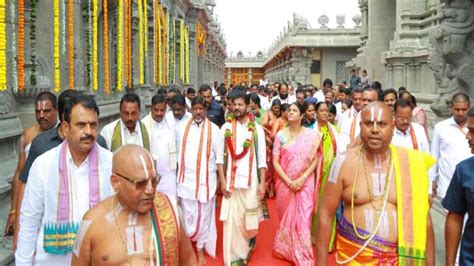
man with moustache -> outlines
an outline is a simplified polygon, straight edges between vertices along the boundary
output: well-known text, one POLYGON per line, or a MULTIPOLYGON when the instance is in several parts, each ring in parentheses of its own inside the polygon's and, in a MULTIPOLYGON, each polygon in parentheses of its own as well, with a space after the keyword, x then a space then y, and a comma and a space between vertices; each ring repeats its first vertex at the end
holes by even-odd
POLYGON ((346 265, 434 265, 434 244, 433 231, 429 209, 429 199, 428 190, 429 184, 428 169, 436 162, 430 155, 416 150, 397 147, 390 145, 393 132, 392 110, 382 102, 373 102, 362 110, 360 125, 361 129, 360 136, 362 144, 347 150, 345 154, 337 156, 332 167, 319 212, 317 237, 318 249, 318 265, 327 265, 328 251, 332 223, 341 199, 344 206, 343 215, 338 223, 336 253, 336 263, 346 265))
POLYGON ((215 217, 215 206, 216 200, 215 196, 217 185, 217 173, 216 158, 223 157, 224 148, 219 140, 220 134, 219 127, 206 117, 206 112, 208 103, 202 96, 198 96, 192 100, 192 118, 188 120, 186 124, 177 129, 178 133, 179 160, 178 175, 178 195, 188 237, 195 243, 198 254, 199 263, 202 265, 206 263, 204 252, 215 259, 216 253, 216 247, 217 233, 215 217))
POLYGON ((285 103, 290 104, 296 102, 296 96, 294 95, 289 96, 288 84, 284 83, 282 83, 279 87, 278 91, 278 95, 272 98, 271 103, 276 99, 279 99, 283 105, 285 103))
MULTIPOLYGON (((338 125, 341 129, 345 121, 357 116, 357 114, 363 109, 362 100, 363 89, 360 88, 356 88, 351 91, 351 96, 352 104, 351 108, 342 113, 338 121, 338 125)), ((341 98, 341 102, 343 102, 342 100, 341 98)))
MULTIPOLYGON (((59 119, 59 124, 43 132, 33 139, 23 170, 19 178, 21 182, 20 183, 17 192, 16 208, 18 214, 20 209, 26 185, 31 168, 35 160, 44 153, 60 145, 63 141, 65 137, 65 133, 64 112, 69 108, 73 98, 83 95, 78 91, 69 89, 62 92, 58 97, 57 108, 59 119)), ((104 148, 108 148, 104 138, 100 134, 97 138, 97 143, 104 148)), ((15 233, 14 238, 14 248, 17 239, 19 227, 19 219, 16 219, 15 233)))
POLYGON ((89 96, 82 95, 71 99, 70 107, 66 108, 64 115, 64 133, 66 137, 62 144, 48 151, 36 159, 32 166, 26 187, 20 214, 20 228, 15 259, 17 265, 66 265, 70 263, 73 246, 77 233, 78 226, 85 212, 112 194, 108 178, 111 173, 111 166, 112 154, 107 150, 99 146, 96 141, 98 125, 99 110, 95 101, 89 96))
POLYGON ((37 123, 30 127, 24 130, 20 138, 18 160, 17 166, 12 181, 11 206, 6 226, 5 233, 9 234, 13 233, 19 210, 17 207, 18 196, 18 192, 21 182, 19 178, 27 160, 33 139, 38 135, 47 130, 54 127, 58 123, 57 102, 56 96, 53 93, 45 91, 37 95, 35 102, 35 116, 37 123))
POLYGON ((100 134, 105 138, 110 151, 114 152, 123 145, 128 144, 134 144, 142 146, 148 150, 150 149, 149 136, 145 125, 139 120, 140 112, 140 105, 141 105, 139 96, 133 93, 127 93, 123 95, 119 105, 120 111, 120 119, 117 120, 110 123, 103 128, 100 134))
POLYGON ((172 97, 170 101, 169 106, 171 106, 172 112, 174 118, 174 122, 177 128, 181 127, 184 124, 191 118, 191 115, 186 109, 185 99, 183 95, 177 94, 172 97))
POLYGON ((175 132, 176 134, 176 126, 173 118, 166 116, 167 110, 166 96, 162 94, 155 94, 151 100, 151 109, 150 114, 143 118, 141 122, 145 126, 149 136, 150 150, 157 172, 161 177, 160 183, 158 184, 157 191, 170 196, 176 196, 176 180, 177 158, 177 150, 175 132))
POLYGON ((112 172, 108 177, 115 193, 90 210, 84 215, 74 247, 74 255, 72 259, 72 265, 188 265, 197 265, 195 255, 191 245, 183 229, 177 207, 176 199, 156 191, 156 187, 160 180, 160 176, 156 173, 150 153, 142 147, 134 144, 126 144, 117 150, 113 157, 112 172))
POLYGON ((470 107, 470 100, 468 95, 464 93, 457 93, 452 98, 450 105, 453 116, 436 124, 433 131, 431 146, 431 154, 437 159, 437 163, 430 172, 430 176, 431 180, 437 183, 437 187, 436 194, 442 199, 445 195, 457 164, 462 161, 472 156, 468 145, 465 140, 466 135, 468 131, 467 127, 468 118, 467 114, 470 107))
MULTIPOLYGON (((474 157, 471 156, 457 164, 445 196, 442 202, 443 207, 448 210, 445 227, 445 240, 446 258, 445 265, 455 265, 457 249, 462 236, 461 247, 459 261, 460 265, 474 265, 474 170, 474 157), (463 222, 466 212, 468 215, 467 221, 463 229, 463 222)), ((467 132, 466 137, 471 153, 474 154, 474 108, 468 112, 467 132)))
MULTIPOLYGON (((391 144, 396 146, 414 149, 429 153, 429 143, 425 133, 424 129, 421 125, 412 122, 412 112, 413 108, 410 102, 404 99, 397 99, 393 105, 394 115, 394 120, 395 126, 391 144)), ((389 106, 392 110, 392 107, 388 105, 389 106)))
POLYGON ((206 100, 208 109, 206 110, 207 116, 208 119, 219 127, 221 127, 225 122, 224 114, 224 110, 222 106, 215 100, 213 99, 212 92, 212 87, 208 84, 202 84, 199 89, 199 95, 200 95, 206 100))
MULTIPOLYGON (((340 154, 346 151, 349 146, 355 145, 360 143, 360 139, 358 138, 360 131, 360 110, 364 109, 369 103, 381 100, 382 96, 377 90, 370 88, 366 88, 362 93, 362 100, 359 106, 360 109, 356 116, 352 117, 345 121, 341 128, 341 132, 339 136, 339 141, 340 145, 338 148, 338 153, 340 154)), ((354 107, 355 103, 354 101, 353 105, 354 107)))
POLYGON ((251 251, 255 248, 255 237, 258 231, 259 223, 263 218, 262 209, 259 202, 264 199, 265 193, 266 157, 265 136, 262 127, 253 120, 253 116, 248 113, 250 98, 243 92, 236 92, 234 100, 234 112, 221 129, 220 138, 221 146, 225 146, 226 157, 221 156, 216 159, 221 190, 224 196, 221 206, 220 220, 223 221, 223 242, 224 264, 229 265, 236 263, 245 263, 249 260, 251 251), (226 171, 224 171, 224 161, 226 161, 226 171))

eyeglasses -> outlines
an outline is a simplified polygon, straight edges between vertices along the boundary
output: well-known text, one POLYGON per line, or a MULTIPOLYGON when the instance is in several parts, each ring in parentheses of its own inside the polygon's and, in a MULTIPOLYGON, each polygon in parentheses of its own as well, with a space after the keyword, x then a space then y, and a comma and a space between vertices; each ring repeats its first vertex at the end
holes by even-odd
POLYGON ((135 185, 135 189, 137 190, 141 190, 145 189, 149 182, 151 181, 151 184, 153 188, 156 188, 157 185, 161 177, 161 176, 157 174, 157 175, 150 177, 152 178, 147 178, 139 180, 134 180, 128 177, 121 175, 117 173, 112 173, 115 175, 122 178, 135 185))
POLYGON ((410 122, 412 120, 412 116, 406 117, 402 117, 396 116, 395 119, 400 122, 410 122))

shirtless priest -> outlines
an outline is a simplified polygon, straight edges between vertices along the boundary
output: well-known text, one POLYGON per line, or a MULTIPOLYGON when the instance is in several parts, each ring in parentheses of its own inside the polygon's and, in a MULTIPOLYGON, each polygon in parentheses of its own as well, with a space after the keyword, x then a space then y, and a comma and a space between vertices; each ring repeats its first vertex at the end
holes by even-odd
POLYGON ((362 110, 360 126, 362 144, 347 150, 345 154, 338 156, 333 164, 319 211, 317 236, 318 250, 318 265, 327 265, 327 250, 331 232, 332 220, 336 213, 341 197, 344 205, 344 213, 338 223, 336 249, 336 259, 339 264, 350 265, 434 265, 434 243, 429 204, 428 188, 429 184, 428 170, 434 163, 434 159, 427 154, 416 150, 401 148, 390 145, 393 132, 393 123, 392 112, 388 106, 381 102, 373 102, 362 110))
POLYGON ((76 240, 72 265, 97 265, 102 264, 117 265, 121 264, 136 265, 196 265, 197 261, 190 242, 185 233, 178 218, 177 204, 175 199, 155 191, 160 178, 155 172, 153 162, 149 153, 146 149, 137 145, 130 144, 120 147, 113 156, 111 183, 116 194, 106 199, 85 214, 76 240))

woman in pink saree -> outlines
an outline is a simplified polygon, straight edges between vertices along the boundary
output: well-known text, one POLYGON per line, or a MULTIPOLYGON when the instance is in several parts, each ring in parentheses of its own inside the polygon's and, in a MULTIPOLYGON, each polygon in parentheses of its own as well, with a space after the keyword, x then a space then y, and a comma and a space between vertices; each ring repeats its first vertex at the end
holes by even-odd
POLYGON ((317 163, 317 148, 320 144, 321 138, 318 131, 301 126, 301 121, 305 113, 304 106, 293 103, 288 110, 288 118, 289 126, 278 132, 275 137, 273 149, 273 162, 274 168, 278 175, 275 186, 276 190, 276 199, 280 221, 280 225, 276 233, 275 241, 273 251, 275 256, 288 260, 297 265, 314 265, 314 257, 311 240, 310 230, 312 214, 314 210, 315 184, 314 174, 317 163))

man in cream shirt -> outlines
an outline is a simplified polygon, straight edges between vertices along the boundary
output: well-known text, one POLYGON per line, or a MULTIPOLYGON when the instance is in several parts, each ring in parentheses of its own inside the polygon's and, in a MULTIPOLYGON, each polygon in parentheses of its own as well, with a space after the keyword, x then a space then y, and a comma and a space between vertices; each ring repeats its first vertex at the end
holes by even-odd
POLYGON ((128 144, 135 144, 143 147, 149 150, 149 140, 148 133, 145 126, 139 121, 140 111, 140 100, 139 96, 133 93, 125 93, 120 102, 120 119, 117 120, 110 123, 103 128, 100 134, 106 139, 108 149, 113 152, 123 145, 128 144))
POLYGON ((412 107, 410 102, 404 99, 398 99, 395 103, 393 108, 395 112, 395 125, 394 132, 391 143, 396 146, 419 150, 424 152, 429 153, 429 145, 428 140, 423 127, 416 123, 411 122, 412 118, 412 107))
POLYGON ((167 109, 166 98, 164 94, 157 94, 152 97, 151 104, 151 113, 142 119, 142 123, 146 126, 149 137, 150 147, 150 152, 154 160, 157 173, 161 176, 160 181, 157 187, 157 191, 161 192, 170 196, 176 196, 176 183, 177 155, 176 140, 175 136, 176 132, 176 127, 173 117, 166 116, 167 109))

